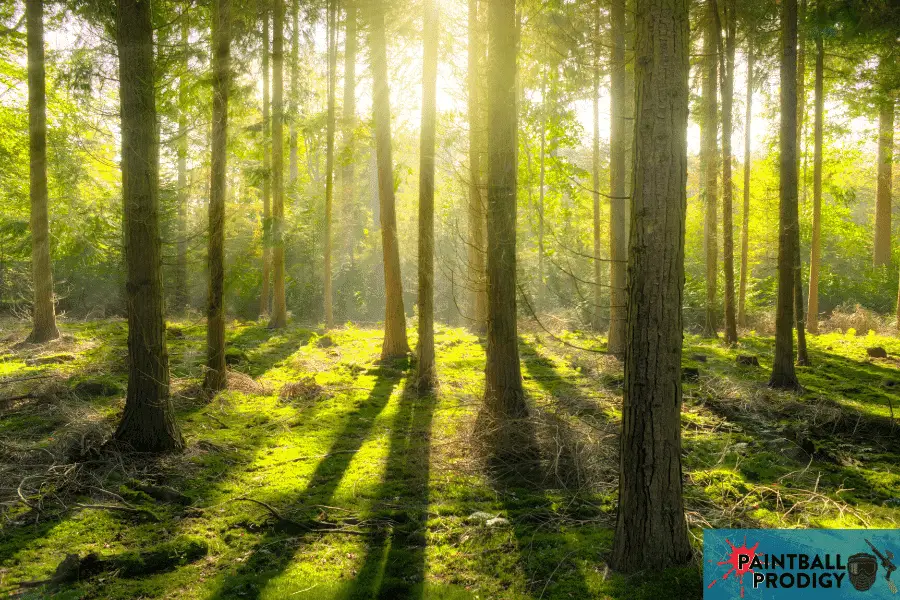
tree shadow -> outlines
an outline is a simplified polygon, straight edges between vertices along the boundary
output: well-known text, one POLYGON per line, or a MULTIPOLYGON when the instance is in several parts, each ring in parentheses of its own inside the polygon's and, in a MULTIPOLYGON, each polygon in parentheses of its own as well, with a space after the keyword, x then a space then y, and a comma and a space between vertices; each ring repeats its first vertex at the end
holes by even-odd
MULTIPOLYGON (((371 432, 377 417, 388 403, 394 389, 404 375, 408 365, 405 359, 400 368, 380 368, 376 370, 376 380, 367 398, 359 404, 355 410, 344 418, 345 424, 336 435, 329 450, 317 466, 304 490, 292 502, 291 513, 306 512, 307 516, 294 521, 312 527, 320 523, 310 516, 317 505, 327 505, 334 495, 353 458, 361 448, 371 432)), ((289 534, 273 526, 262 537, 236 571, 225 575, 224 579, 212 598, 259 598, 267 583, 285 570, 292 560, 294 552, 284 551, 274 555, 268 549, 275 544, 292 539, 289 534)), ((315 534, 290 532, 301 543, 311 540, 315 534)))
POLYGON ((432 419, 437 400, 434 394, 419 396, 414 388, 414 384, 409 382, 404 389, 397 415, 392 426, 386 472, 372 510, 372 518, 389 526, 384 529, 379 528, 368 541, 364 563, 345 597, 352 600, 374 598, 389 600, 422 598, 424 593, 426 526, 428 517, 432 419))

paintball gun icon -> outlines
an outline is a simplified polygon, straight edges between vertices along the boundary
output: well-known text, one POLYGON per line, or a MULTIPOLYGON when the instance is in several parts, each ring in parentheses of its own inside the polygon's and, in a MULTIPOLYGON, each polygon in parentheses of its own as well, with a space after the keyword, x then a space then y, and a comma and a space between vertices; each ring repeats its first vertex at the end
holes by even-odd
POLYGON ((893 594, 897 594, 897 586, 890 579, 892 573, 897 570, 897 566, 892 561, 895 555, 889 550, 885 550, 885 554, 883 554, 867 539, 865 539, 866 542, 881 562, 881 566, 885 569, 886 573, 885 577, 888 587, 893 594))

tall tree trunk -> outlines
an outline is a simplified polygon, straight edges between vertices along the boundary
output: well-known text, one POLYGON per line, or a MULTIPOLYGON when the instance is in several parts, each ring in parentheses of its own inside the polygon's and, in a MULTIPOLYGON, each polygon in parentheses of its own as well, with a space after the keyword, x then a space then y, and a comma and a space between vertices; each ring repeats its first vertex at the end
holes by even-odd
POLYGON ((703 335, 716 338, 717 332, 716 300, 717 294, 717 174, 718 170, 717 153, 717 131, 718 127, 717 108, 717 42, 718 38, 716 0, 706 0, 706 13, 704 17, 704 41, 703 46, 704 60, 702 80, 703 107, 701 125, 701 177, 703 178, 702 191, 706 209, 704 236, 704 242, 706 261, 706 282, 707 292, 705 318, 703 335))
POLYGON ((34 296, 33 313, 33 328, 28 338, 30 343, 40 343, 60 337, 55 317, 48 217, 48 193, 46 157, 46 102, 43 27, 43 0, 26 0, 26 13, 28 70, 29 131, 30 155, 30 193, 31 211, 30 220, 32 244, 32 265, 34 296))
MULTIPOLYGON (((355 144, 354 131, 356 124, 356 65, 357 43, 357 9, 355 0, 346 0, 346 16, 344 70, 343 110, 342 121, 343 157, 342 161, 341 180, 344 215, 356 215, 355 186, 355 144)), ((354 258, 354 239, 355 232, 346 231, 347 243, 347 250, 352 265, 354 258)))
POLYGON ((818 334, 818 286, 821 246, 822 163, 823 126, 824 114, 824 51, 822 34, 817 32, 816 37, 815 92, 814 145, 813 196, 813 212, 810 263, 810 270, 807 317, 807 327, 810 333, 818 334))
POLYGON ((118 0, 116 33, 119 61, 121 132, 122 137, 121 160, 124 213, 123 223, 125 252, 129 374, 125 408, 115 436, 116 440, 138 451, 164 451, 184 448, 184 442, 176 422, 169 394, 169 373, 163 310, 158 194, 159 145, 155 101, 153 39, 150 4, 144 0, 118 0))
MULTIPOLYGON (((798 177, 798 203, 799 201, 799 189, 802 185, 804 192, 803 198, 805 202, 805 177, 800 179, 801 165, 803 153, 806 90, 805 85, 805 62, 806 14, 807 0, 800 0, 799 7, 799 19, 797 69, 797 151, 796 157, 798 177)), ((798 223, 793 233, 795 237, 793 244, 794 250, 794 315, 798 346, 797 355, 797 365, 810 365, 809 361, 805 336, 805 326, 803 294, 802 264, 800 246, 800 230, 798 217, 798 223)))
POLYGON ((417 386, 420 391, 432 389, 437 382, 434 342, 434 194, 435 160, 436 98, 436 86, 438 55, 438 11, 436 0, 425 0, 423 36, 423 87, 421 125, 420 158, 419 209, 418 307, 417 386))
POLYGON ((378 166, 378 182, 380 205, 380 220, 382 237, 386 308, 385 319, 385 334, 382 350, 382 359, 403 356, 409 352, 407 338, 397 231, 392 158, 391 119, 388 79, 387 51, 386 47, 383 0, 371 0, 370 47, 373 82, 373 106, 376 135, 376 150, 378 166))
POLYGON ((626 130, 630 116, 627 109, 626 90, 625 33, 625 0, 612 0, 610 14, 610 29, 612 37, 612 54, 610 64, 610 238, 610 319, 608 342, 608 352, 618 355, 624 354, 626 337, 626 304, 627 300, 626 281, 627 241, 626 221, 627 203, 626 192, 627 147, 626 130))
POLYGON ((661 569, 689 562, 691 554, 682 496, 680 413, 682 397, 681 371, 686 195, 689 40, 688 0, 638 0, 636 18, 636 128, 630 248, 623 422, 620 449, 619 509, 612 553, 612 566, 623 572, 661 569))
POLYGON ((484 129, 486 125, 483 113, 481 87, 483 79, 481 75, 484 55, 484 46, 479 21, 479 0, 468 0, 468 62, 467 81, 468 93, 469 149, 468 224, 469 235, 467 257, 468 266, 467 287, 471 289, 470 302, 470 310, 473 330, 479 333, 487 332, 487 290, 485 278, 486 229, 485 208, 485 199, 482 191, 484 166, 483 151, 485 140, 484 129))
POLYGON ((285 0, 274 0, 273 29, 273 55, 272 156, 273 166, 272 171, 273 213, 272 217, 274 302, 268 327, 275 328, 285 328, 287 323, 284 252, 284 159, 283 152, 284 138, 283 125, 284 121, 283 82, 284 50, 283 52, 285 0))
POLYGON ((290 74, 291 78, 289 106, 289 190, 293 197, 298 197, 296 188, 298 176, 298 142, 297 125, 299 117, 299 38, 300 34, 299 9, 299 0, 292 0, 291 9, 292 20, 291 35, 291 55, 290 74))
POLYGON ((336 119, 335 97, 336 91, 337 45, 337 0, 328 0, 328 76, 326 172, 324 262, 323 270, 324 282, 324 315, 326 330, 334 327, 332 288, 332 215, 334 191, 334 154, 336 119))
POLYGON ((183 55, 178 87, 178 131, 177 154, 177 240, 175 274, 174 308, 176 313, 181 314, 188 305, 187 260, 188 247, 187 214, 189 195, 187 176, 187 159, 189 144, 188 136, 187 81, 189 70, 189 39, 188 10, 182 10, 180 28, 180 49, 183 55))
POLYGON ((592 325, 595 331, 599 331, 602 321, 601 303, 602 287, 601 275, 602 271, 601 243, 600 168, 600 113, 599 109, 601 68, 600 67, 600 33, 601 3, 597 0, 595 4, 595 18, 593 52, 593 132, 592 155, 593 243, 594 296, 592 314, 592 325))
POLYGON ((539 164, 539 181, 538 218, 538 282, 537 299, 542 298, 544 282, 544 213, 545 191, 546 159, 546 137, 548 104, 547 97, 548 68, 545 67, 543 75, 542 85, 541 108, 539 164))
POLYGON ((516 70, 516 23, 515 0, 492 0, 488 6, 489 43, 488 62, 488 146, 487 267, 488 317, 485 404, 489 413, 502 428, 509 420, 526 416, 526 411, 517 343, 516 278, 517 111, 515 92, 516 70))
MULTIPOLYGON (((889 265, 891 260, 891 204, 894 121, 894 100, 887 98, 880 101, 879 112, 878 165, 876 200, 874 246, 874 266, 889 265)), ((879 73, 886 71, 888 59, 883 57, 880 62, 879 73)))
POLYGON ((797 73, 797 0, 781 0, 781 25, 780 110, 781 114, 780 141, 780 196, 778 274, 778 288, 776 310, 776 330, 775 351, 770 386, 778 388, 791 389, 799 388, 793 361, 793 313, 795 274, 794 263, 796 236, 795 231, 798 227, 798 170, 796 158, 797 148, 797 97, 796 93, 797 73))
POLYGON ((752 40, 748 40, 747 76, 744 153, 743 198, 740 277, 737 321, 743 327, 747 326, 746 311, 746 295, 749 272, 748 266, 749 240, 750 188, 752 158, 751 153, 752 94, 753 96, 754 58, 752 40))
POLYGON ((732 161, 731 135, 732 137, 734 72, 735 58, 736 14, 735 0, 724 0, 723 6, 724 10, 725 43, 724 70, 722 78, 722 143, 723 165, 723 245, 724 289, 724 316, 725 342, 733 345, 738 341, 736 324, 734 286, 733 198, 732 161))
POLYGON ((262 15, 263 23, 262 56, 263 86, 263 105, 262 109, 263 123, 263 178, 262 185, 263 207, 263 257, 260 308, 259 313, 261 317, 267 317, 271 310, 271 256, 272 234, 271 197, 271 178, 272 174, 271 161, 270 98, 270 69, 269 65, 270 47, 270 9, 269 0, 262 0, 264 6, 262 15))
POLYGON ((226 193, 228 100, 230 80, 230 45, 231 41, 230 0, 214 0, 212 8, 212 33, 213 107, 212 124, 208 259, 209 283, 207 314, 207 361, 203 387, 209 394, 224 389, 227 382, 225 354, 224 275, 224 239, 225 203, 226 193))

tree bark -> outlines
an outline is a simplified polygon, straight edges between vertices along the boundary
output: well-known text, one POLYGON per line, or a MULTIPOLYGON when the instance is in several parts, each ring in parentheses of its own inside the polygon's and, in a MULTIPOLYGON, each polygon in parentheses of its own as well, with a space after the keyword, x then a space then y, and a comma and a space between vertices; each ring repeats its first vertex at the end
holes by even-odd
POLYGON ((814 148, 813 188, 813 211, 810 260, 810 269, 807 318, 807 328, 811 334, 818 334, 818 287, 821 244, 822 167, 823 122, 824 118, 824 51, 822 34, 817 32, 816 37, 815 89, 814 148))
POLYGON ((283 51, 285 0, 274 0, 273 29, 273 49, 272 148, 272 178, 273 206, 272 225, 274 302, 268 327, 275 328, 285 328, 287 323, 284 252, 284 159, 283 152, 284 138, 283 125, 284 121, 283 82, 284 51, 283 51))
POLYGON ((376 135, 376 147, 380 209, 386 303, 385 311, 385 335, 382 348, 382 359, 405 356, 409 351, 407 337, 397 232, 393 172, 388 72, 383 0, 371 0, 370 47, 373 82, 373 106, 376 135))
POLYGON ((326 163, 325 225, 324 246, 324 316, 326 330, 334 327, 332 288, 332 218, 334 190, 334 155, 336 120, 335 97, 336 93, 337 43, 337 0, 328 0, 328 82, 326 163))
POLYGON ((187 213, 189 197, 187 174, 187 158, 189 145, 188 132, 187 94, 189 38, 188 11, 184 9, 180 16, 180 49, 183 55, 178 87, 178 131, 177 154, 177 230, 174 303, 175 312, 180 315, 188 305, 187 263, 188 243, 187 213))
POLYGON ((231 41, 230 0, 214 0, 212 7, 212 33, 213 107, 212 124, 208 259, 209 283, 207 314, 207 361, 203 387, 208 394, 226 388, 227 376, 225 357, 224 271, 224 235, 227 155, 228 100, 230 80, 230 45, 231 41))
MULTIPOLYGON (((341 175, 342 197, 344 206, 343 211, 346 216, 356 214, 357 210, 355 196, 355 143, 354 131, 356 124, 356 65, 357 43, 357 9, 355 0, 346 0, 346 14, 343 105, 342 125, 343 155, 341 175)), ((352 264, 354 257, 354 247, 352 234, 347 230, 347 250, 352 264)))
POLYGON ((545 66, 542 83, 540 135, 539 166, 539 193, 537 214, 538 218, 538 285, 536 297, 538 303, 543 296, 544 278, 544 213, 545 191, 546 159, 546 137, 548 104, 547 97, 548 67, 545 66))
POLYGON ((289 181, 288 188, 292 197, 296 198, 298 193, 296 189, 298 174, 298 142, 297 125, 299 114, 299 40, 300 33, 299 14, 299 0, 292 0, 291 7, 292 22, 291 31, 291 53, 290 74, 291 78, 289 104, 289 181))
MULTIPOLYGON (((805 84, 805 64, 806 12, 807 0, 800 0, 799 9, 799 17, 797 69, 797 153, 796 157, 798 177, 798 203, 799 201, 799 187, 803 186, 805 202, 805 178, 799 178, 803 153, 803 133, 806 109, 805 108, 806 93, 805 84)), ((795 239, 793 244, 794 250, 794 314, 798 348, 797 353, 797 365, 810 365, 805 336, 802 267, 800 244, 799 215, 794 233, 795 239)))
POLYGON ((488 148, 487 267, 488 317, 485 404, 489 413, 502 428, 512 420, 527 416, 517 344, 516 277, 517 112, 515 92, 516 70, 516 17, 514 0, 492 0, 488 7, 489 45, 488 60, 488 148))
POLYGON ((746 295, 749 272, 748 264, 749 258, 749 225, 751 166, 752 161, 751 148, 752 100, 753 91, 754 65, 754 57, 752 40, 748 40, 747 76, 744 153, 743 198, 740 278, 739 287, 738 312, 737 318, 739 326, 747 327, 746 310, 746 295))
POLYGON ((636 19, 636 126, 630 248, 623 423, 620 450, 619 508, 612 554, 612 566, 622 572, 663 569, 689 562, 691 554, 682 496, 680 412, 682 397, 681 371, 686 197, 689 42, 688 0, 638 0, 636 19))
MULTIPOLYGON (((891 204, 894 122, 894 103, 891 98, 881 100, 879 108, 878 165, 876 200, 874 246, 874 262, 875 266, 889 265, 891 260, 891 204)), ((885 68, 884 64, 887 59, 882 58, 879 67, 879 72, 885 68)))
POLYGON ((723 256, 724 278, 724 315, 725 343, 734 344, 738 341, 736 322, 734 286, 733 198, 732 155, 731 143, 733 115, 733 95, 735 56, 736 16, 735 0, 724 0, 723 6, 724 10, 725 43, 724 54, 724 71, 722 79, 722 141, 723 175, 723 256))
POLYGON ((169 394, 169 373, 163 310, 158 194, 159 145, 155 101, 153 39, 150 4, 145 0, 118 0, 116 38, 118 48, 122 147, 121 160, 124 213, 123 223, 125 248, 129 378, 124 412, 115 435, 116 440, 138 451, 164 451, 184 448, 184 442, 176 422, 169 394))
POLYGON ((718 36, 716 6, 715 0, 706 0, 705 26, 703 47, 704 59, 702 82, 703 107, 701 125, 701 175, 703 179, 702 190, 706 210, 705 215, 704 244, 706 260, 706 281, 707 293, 705 319, 703 334, 709 337, 717 337, 716 299, 717 295, 717 254, 718 250, 717 233, 717 174, 718 170, 717 153, 717 131, 718 127, 717 108, 717 42, 718 36))
POLYGON ((418 309, 417 386, 420 392, 432 389, 437 383, 434 342, 434 194, 435 164, 436 96, 436 86, 438 55, 438 8, 435 0, 425 0, 423 36, 423 90, 420 156, 419 207, 418 309))
POLYGON ((797 0, 781 0, 781 18, 780 119, 780 188, 778 274, 778 286, 776 310, 776 333, 773 369, 769 386, 786 389, 798 389, 799 385, 795 371, 793 357, 793 313, 795 278, 794 261, 798 213, 797 116, 797 96, 796 92, 797 74, 797 0))
POLYGON ((612 53, 610 65, 610 165, 610 319, 608 342, 608 350, 611 354, 622 355, 625 349, 626 331, 626 306, 627 298, 626 281, 627 241, 626 220, 627 204, 626 177, 627 147, 626 130, 628 123, 626 92, 625 31, 625 0, 612 0, 610 12, 610 28, 612 39, 612 53))
POLYGON ((602 270, 602 258, 600 188, 600 115, 599 107, 601 70, 600 65, 600 36, 601 4, 598 0, 594 3, 595 15, 593 53, 593 122, 592 167, 593 233, 593 265, 594 275, 592 321, 592 325, 595 331, 599 331, 603 320, 601 308, 602 286, 601 274, 602 270))
POLYGON ((485 120, 483 115, 481 85, 482 62, 484 58, 484 46, 479 21, 479 7, 478 0, 468 0, 468 72, 467 79, 468 95, 469 147, 468 226, 469 233, 467 256, 468 267, 467 286, 471 290, 469 303, 473 330, 478 333, 486 333, 487 323, 487 294, 485 266, 486 237, 485 200, 482 192, 484 167, 483 157, 485 120))
POLYGON ((263 86, 263 105, 262 109, 263 123, 263 178, 262 185, 263 207, 263 234, 262 238, 263 250, 262 280, 259 316, 265 319, 271 312, 271 256, 272 234, 271 197, 271 177, 272 173, 271 162, 270 83, 270 68, 269 64, 270 46, 270 6, 268 0, 262 0, 264 6, 262 15, 263 23, 262 56, 263 86))
POLYGON ((42 343, 59 337, 54 308, 52 268, 48 216, 48 193, 46 149, 47 145, 46 104, 43 23, 43 0, 26 0, 26 21, 27 35, 30 171, 30 198, 31 208, 30 221, 32 245, 32 267, 34 295, 33 314, 33 328, 27 340, 32 343, 42 343))

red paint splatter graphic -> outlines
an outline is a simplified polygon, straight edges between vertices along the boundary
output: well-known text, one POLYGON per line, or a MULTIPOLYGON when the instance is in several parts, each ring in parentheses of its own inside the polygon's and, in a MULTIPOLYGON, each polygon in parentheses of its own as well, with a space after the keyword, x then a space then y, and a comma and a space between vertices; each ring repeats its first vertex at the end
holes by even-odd
MULTIPOLYGON (((742 546, 736 547, 729 539, 725 539, 731 548, 731 552, 726 560, 716 563, 719 565, 730 565, 730 569, 720 578, 725 582, 733 572, 741 586, 740 597, 744 598, 744 586, 743 579, 745 574, 754 572, 749 568, 756 554, 756 550, 758 546, 758 541, 751 549, 746 546, 746 538, 742 546), (742 562, 741 557, 746 557, 742 562)), ((716 578, 707 588, 712 588, 718 580, 716 578)))

